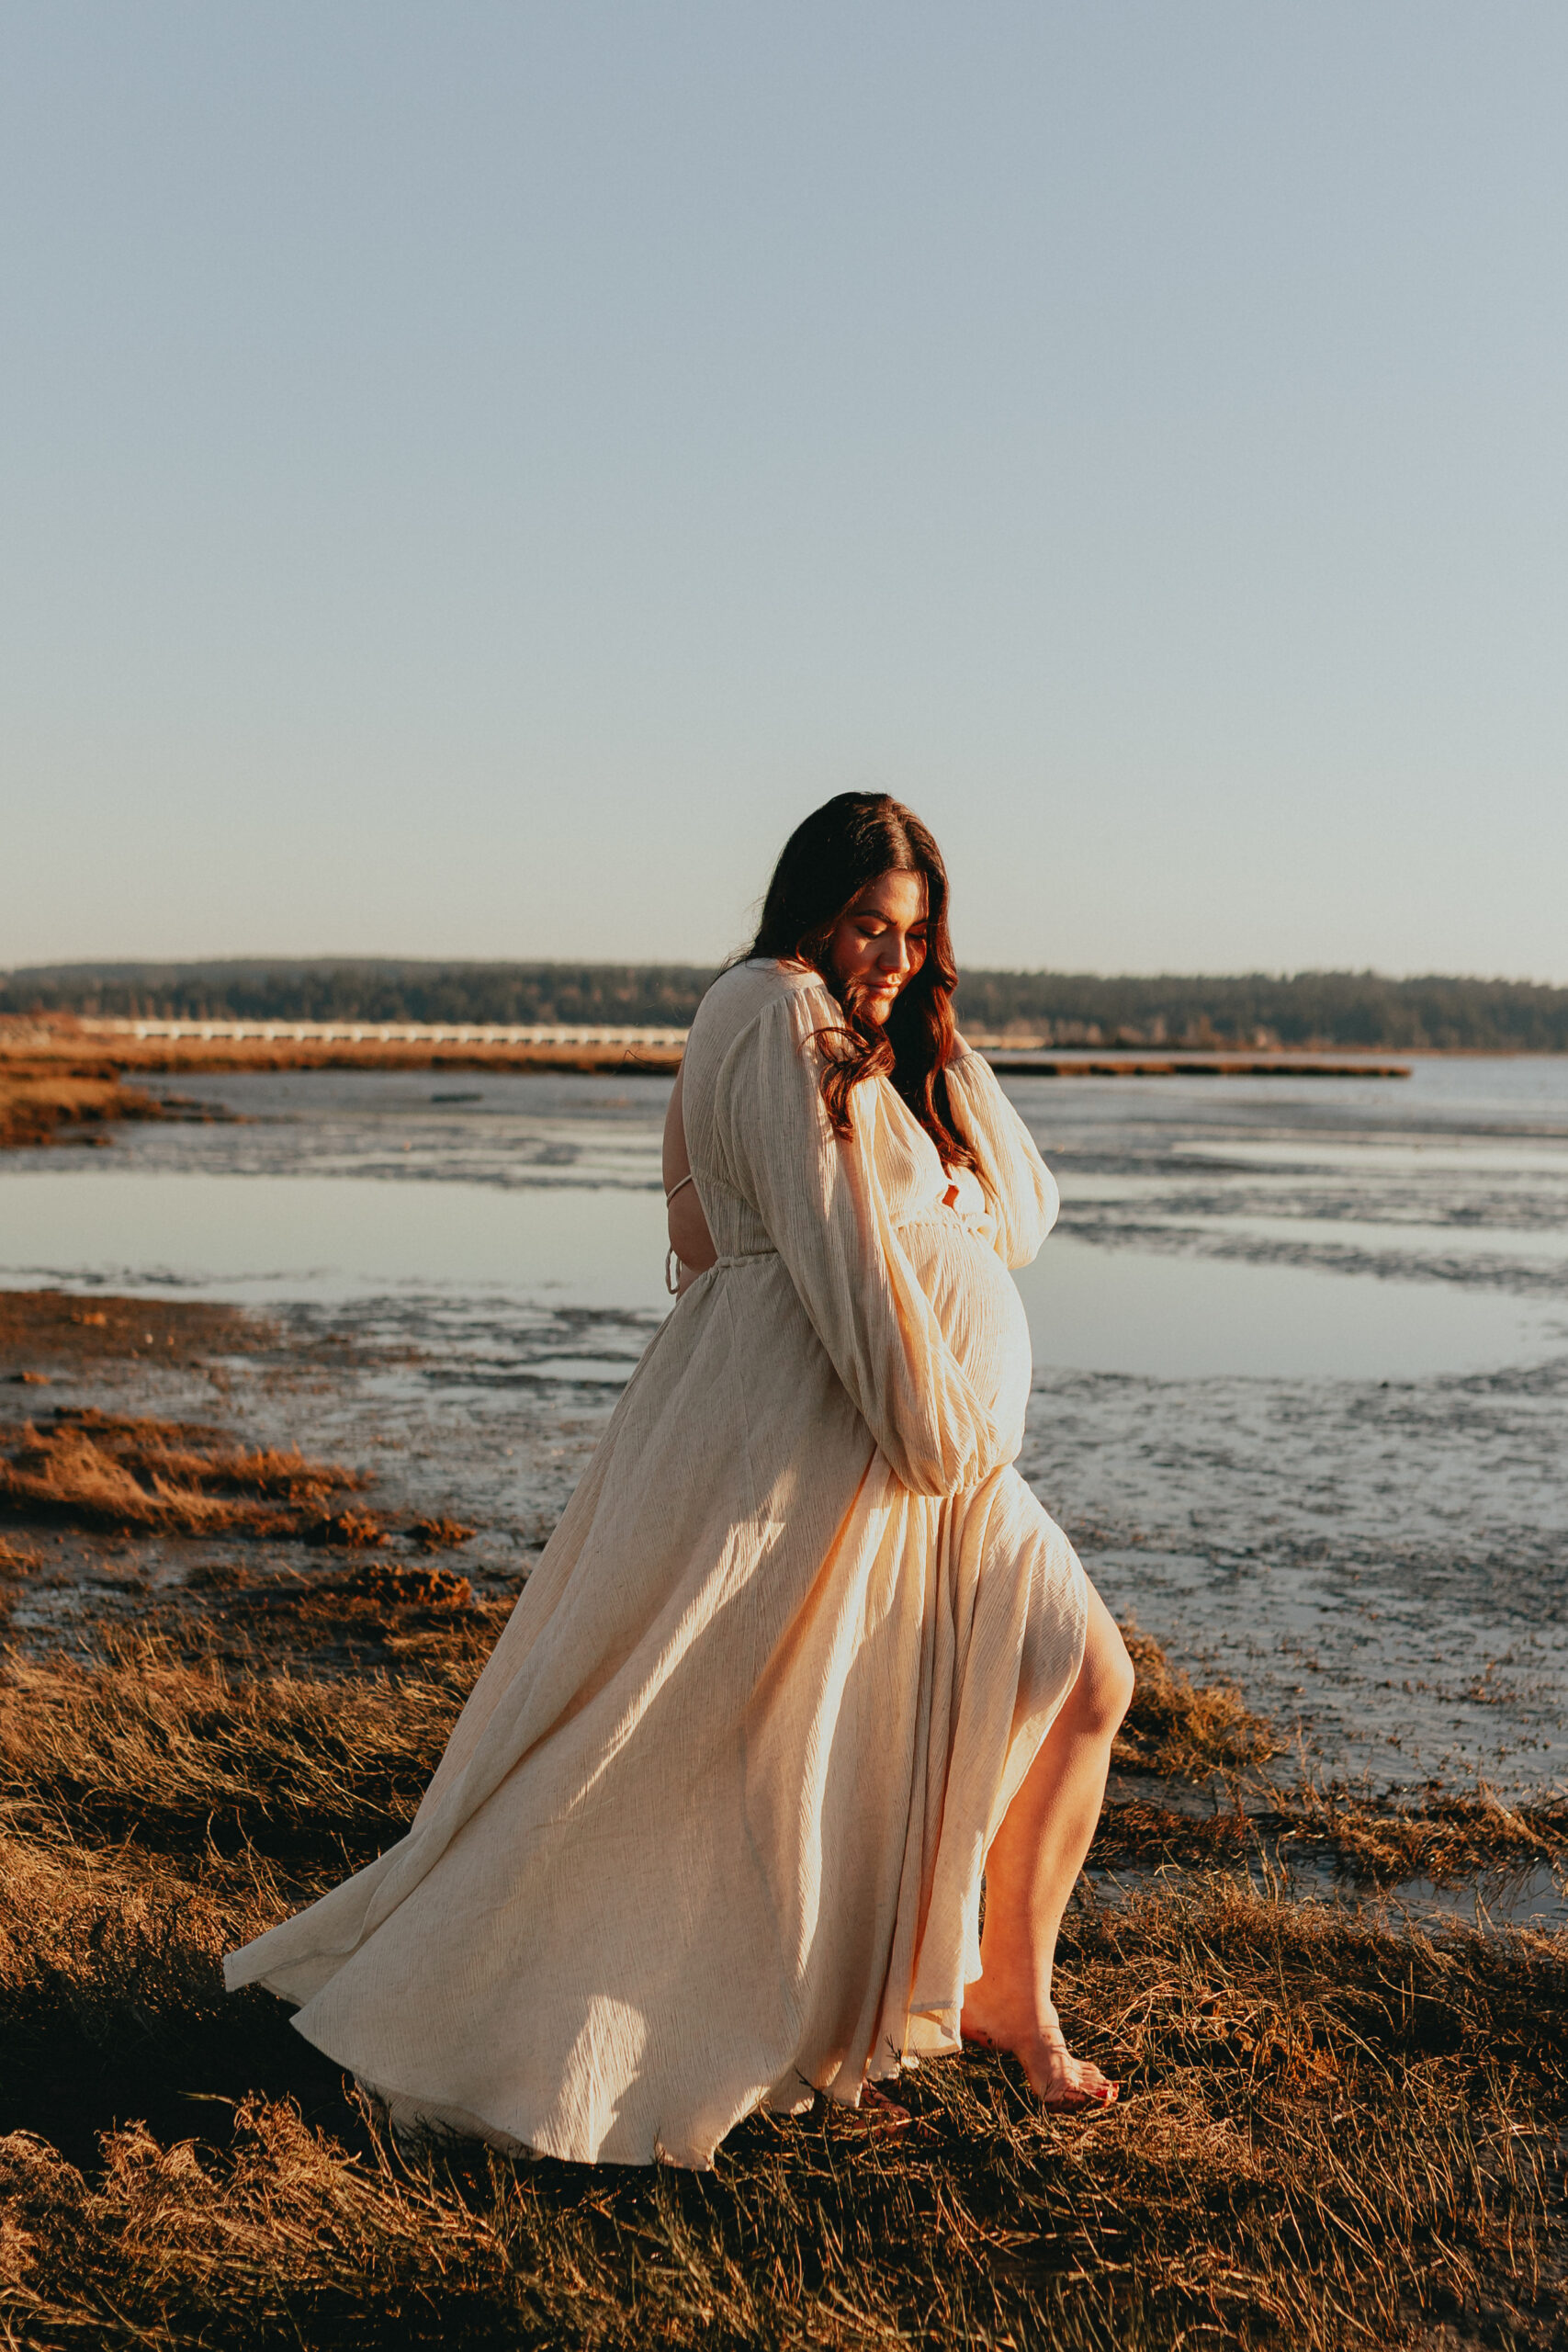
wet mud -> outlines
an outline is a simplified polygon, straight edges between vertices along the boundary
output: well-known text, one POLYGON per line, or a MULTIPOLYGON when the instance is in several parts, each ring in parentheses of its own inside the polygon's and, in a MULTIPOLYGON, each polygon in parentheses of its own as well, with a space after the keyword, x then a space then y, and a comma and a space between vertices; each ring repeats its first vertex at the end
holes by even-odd
MULTIPOLYGON (((450 1354, 448 1331, 407 1315, 255 1317, 206 1304, 6 1294, 0 1400, 0 1605, 19 1654, 92 1656, 106 1637, 150 1636, 254 1668, 344 1674, 439 1661, 445 1672, 476 1673, 600 1436, 620 1388, 613 1353, 597 1382, 526 1378, 450 1354)), ((1353 1450, 1337 1431, 1328 1489, 1303 1491, 1268 1402, 1245 1383, 1255 1426, 1236 1419, 1224 1464, 1159 1428, 1150 1383, 1073 1401, 1068 1383, 1037 1386, 1022 1467, 1058 1513, 1127 1633, 1139 1678, 1093 1866, 1258 1866, 1355 1892, 1423 1882, 1462 1902, 1558 1917, 1567 1817, 1555 1774, 1562 1661, 1555 1628, 1517 1625, 1508 1649, 1451 1656, 1445 1684, 1418 1607, 1424 1583, 1442 1562, 1440 1496, 1426 1540, 1400 1516, 1402 1549, 1358 1506, 1355 1545, 1340 1536, 1353 1450), (1232 1623, 1258 1625, 1249 1640, 1193 1638, 1192 1588, 1229 1582, 1232 1623), (1426 1690, 1389 1697, 1385 1673, 1392 1640, 1421 1640, 1426 1690), (1179 1469, 1205 1498, 1201 1524, 1171 1522, 1179 1469), (1281 1486, 1261 1542, 1255 1524, 1261 1460, 1281 1486), (1226 1470, 1250 1541, 1212 1503, 1226 1470), (1258 1588, 1257 1612, 1233 1605, 1241 1579, 1258 1588), (1114 1476, 1113 1496, 1095 1492, 1100 1464, 1114 1476)), ((581 1363, 639 1336, 623 1317, 541 1318, 531 1338, 536 1360, 581 1363)))

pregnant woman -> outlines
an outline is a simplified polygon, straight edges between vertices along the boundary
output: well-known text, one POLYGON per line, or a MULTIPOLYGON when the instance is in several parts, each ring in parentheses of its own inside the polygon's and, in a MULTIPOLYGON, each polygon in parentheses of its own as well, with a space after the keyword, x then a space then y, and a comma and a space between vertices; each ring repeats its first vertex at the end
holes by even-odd
POLYGON ((759 2103, 798 2112, 819 2092, 851 2104, 908 2061, 976 2041, 1013 2052, 1048 2105, 1111 2100, 1116 2086, 1068 2051, 1051 1996, 1055 1934, 1099 1815, 1112 1737, 1132 1693, 1126 1650, 1066 1539, 1014 1471, 1031 1376, 1028 1329, 1008 1268, 1032 1260, 1055 1217, 1056 1188, 988 1069, 954 1034, 945 868, 926 828, 886 796, 841 795, 806 820, 784 850, 750 956, 717 979, 696 1014, 666 1131, 666 1183, 681 1287, 460 1717, 408 1835, 368 1867, 229 1959, 230 1986, 260 1982, 298 2005, 298 2029, 385 2101, 394 2120, 571 2160, 707 2164, 723 2134, 759 2103))

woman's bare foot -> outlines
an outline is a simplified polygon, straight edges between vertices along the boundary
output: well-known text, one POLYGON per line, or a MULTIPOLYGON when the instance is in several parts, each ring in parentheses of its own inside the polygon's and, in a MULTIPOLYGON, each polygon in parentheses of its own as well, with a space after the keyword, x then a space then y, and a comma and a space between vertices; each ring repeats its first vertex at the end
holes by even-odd
POLYGON ((1091 2106, 1109 2106, 1119 2098, 1120 2084, 1105 2076, 1093 2062, 1077 2059, 1070 2051, 1054 2007, 1049 2005, 1043 2018, 1021 2029, 1010 2030, 999 2018, 989 2024, 983 2022, 973 2002, 966 1999, 962 2019, 962 2038, 965 2043, 1008 2052, 1017 2057, 1035 2095, 1048 2110, 1069 2111, 1091 2106))
POLYGON ((858 2106, 841 2109, 842 2119, 852 2126, 869 2132, 898 2132, 908 2128, 914 2120, 911 2111, 886 2093, 874 2083, 868 2080, 863 2084, 858 2106))

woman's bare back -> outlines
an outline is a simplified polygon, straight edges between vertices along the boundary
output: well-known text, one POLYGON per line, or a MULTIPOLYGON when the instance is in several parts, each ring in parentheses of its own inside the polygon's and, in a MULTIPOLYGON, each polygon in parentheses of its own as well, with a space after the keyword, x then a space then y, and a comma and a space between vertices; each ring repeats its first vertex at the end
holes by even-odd
POLYGON ((678 1072, 666 1115, 662 1148, 662 1182, 667 1200, 667 1224, 670 1246, 679 1264, 678 1291, 683 1292, 697 1276, 715 1265, 716 1253, 694 1183, 688 1181, 692 1172, 685 1139, 682 1113, 682 1072, 678 1072))

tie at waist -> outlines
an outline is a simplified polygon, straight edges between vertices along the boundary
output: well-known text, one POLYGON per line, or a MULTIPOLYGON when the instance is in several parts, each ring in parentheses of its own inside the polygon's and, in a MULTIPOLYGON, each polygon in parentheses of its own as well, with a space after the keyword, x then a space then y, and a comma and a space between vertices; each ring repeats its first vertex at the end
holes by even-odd
MULTIPOLYGON (((763 1261, 779 1254, 770 1243, 755 1250, 720 1254, 708 1268, 700 1271, 688 1269, 694 1276, 694 1287, 705 1282, 709 1275, 720 1271, 763 1261)), ((682 1263, 672 1247, 667 1252, 665 1266, 665 1285, 671 1297, 682 1295, 681 1286, 675 1276, 682 1263)))

